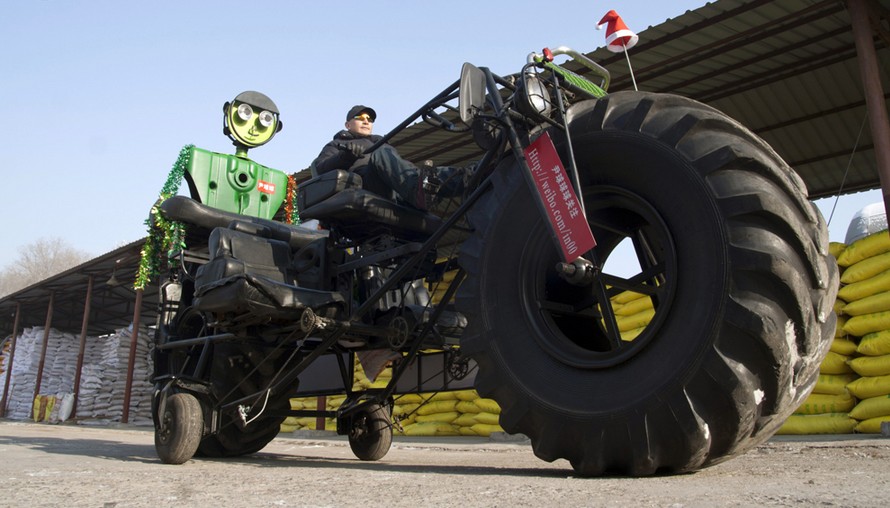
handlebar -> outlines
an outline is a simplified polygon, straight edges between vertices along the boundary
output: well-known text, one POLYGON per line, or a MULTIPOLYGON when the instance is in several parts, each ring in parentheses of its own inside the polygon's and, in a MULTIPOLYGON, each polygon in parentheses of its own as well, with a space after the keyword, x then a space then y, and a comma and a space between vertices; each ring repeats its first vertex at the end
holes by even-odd
MULTIPOLYGON (((602 79, 600 86, 603 90, 607 90, 610 82, 610 72, 586 56, 566 46, 560 46, 551 50, 545 48, 544 52, 549 51, 552 56, 566 55, 571 57, 580 64, 602 79)), ((551 61, 552 59, 534 52, 528 54, 527 63, 540 63, 546 61, 551 61)))
POLYGON ((434 121, 438 123, 443 129, 450 131, 455 131, 456 127, 453 122, 448 120, 438 113, 433 110, 430 110, 424 113, 424 115, 430 118, 434 121))

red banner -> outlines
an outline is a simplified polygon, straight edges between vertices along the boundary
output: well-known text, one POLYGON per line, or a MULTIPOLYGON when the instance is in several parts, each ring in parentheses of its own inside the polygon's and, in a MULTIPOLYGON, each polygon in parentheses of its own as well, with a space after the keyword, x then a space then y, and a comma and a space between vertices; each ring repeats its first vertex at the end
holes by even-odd
POLYGON ((524 150, 525 156, 531 171, 532 179, 539 195, 555 238, 562 252, 565 262, 570 263, 594 247, 596 243, 586 219, 582 211, 573 187, 561 162, 549 134, 545 132, 524 150))

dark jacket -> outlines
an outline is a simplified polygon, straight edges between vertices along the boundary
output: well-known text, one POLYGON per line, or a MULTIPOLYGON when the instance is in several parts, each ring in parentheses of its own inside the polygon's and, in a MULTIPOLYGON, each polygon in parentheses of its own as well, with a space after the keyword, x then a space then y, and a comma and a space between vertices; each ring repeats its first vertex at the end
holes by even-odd
POLYGON ((362 144, 366 150, 382 138, 377 135, 363 136, 355 134, 347 130, 342 130, 336 134, 330 142, 325 145, 316 159, 311 163, 310 167, 313 175, 319 175, 337 169, 357 171, 369 164, 370 155, 367 154, 353 161, 353 156, 349 151, 338 148, 339 145, 353 141, 362 144))

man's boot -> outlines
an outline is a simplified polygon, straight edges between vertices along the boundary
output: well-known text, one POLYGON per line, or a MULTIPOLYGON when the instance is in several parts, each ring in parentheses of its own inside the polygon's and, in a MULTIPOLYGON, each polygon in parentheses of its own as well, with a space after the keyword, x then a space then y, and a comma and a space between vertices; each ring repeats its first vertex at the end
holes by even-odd
MULTIPOLYGON (((451 198, 460 196, 464 193, 468 179, 467 174, 468 168, 472 170, 475 165, 464 167, 436 167, 424 166, 420 168, 420 172, 424 190, 427 197, 426 202, 430 203, 436 199, 441 198, 451 198)), ((472 171, 468 174, 472 175, 472 171)))

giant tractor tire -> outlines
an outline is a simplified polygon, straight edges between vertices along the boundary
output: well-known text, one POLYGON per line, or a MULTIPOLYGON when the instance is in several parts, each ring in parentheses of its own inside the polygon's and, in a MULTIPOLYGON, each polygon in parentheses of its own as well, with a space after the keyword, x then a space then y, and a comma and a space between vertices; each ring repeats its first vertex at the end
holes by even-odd
MULTIPOLYGON (((613 473, 639 475, 694 471, 737 455, 768 439, 811 391, 837 321, 832 310, 838 283, 836 264, 829 258, 826 226, 818 210, 807 200, 803 182, 765 142, 720 112, 689 99, 663 94, 619 92, 600 100, 576 105, 568 114, 588 221, 598 243, 592 257, 606 269, 587 283, 571 283, 557 272, 558 252, 516 161, 505 161, 495 170, 492 187, 468 217, 475 231, 462 247, 460 260, 468 275, 458 294, 458 306, 470 322, 460 347, 480 365, 475 385, 482 396, 494 398, 501 405, 500 425, 508 432, 528 435, 536 455, 544 460, 567 459, 580 476, 613 473), (624 289, 647 295, 652 303, 651 320, 634 339, 619 337, 611 297, 624 289), (622 276, 608 273, 620 254, 619 245, 633 245, 635 274, 622 276)), ((565 152, 565 141, 556 140, 557 147, 565 152)))

